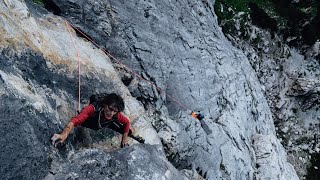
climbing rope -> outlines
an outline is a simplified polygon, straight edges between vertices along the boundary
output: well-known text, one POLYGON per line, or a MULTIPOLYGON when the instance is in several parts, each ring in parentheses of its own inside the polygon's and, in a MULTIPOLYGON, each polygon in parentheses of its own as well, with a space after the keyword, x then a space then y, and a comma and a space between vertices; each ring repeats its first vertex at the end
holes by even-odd
POLYGON ((76 54, 78 61, 78 112, 80 112, 81 108, 80 110, 80 105, 81 89, 81 81, 80 76, 81 78, 80 73, 81 73, 80 66, 80 61, 81 63, 79 52, 75 42, 74 41, 70 28, 69 24, 65 19, 66 26, 68 31, 71 38, 71 40, 74 46, 76 53, 76 54))
POLYGON ((65 22, 71 37, 72 37, 72 41, 76 50, 78 59, 78 67, 79 75, 78 79, 79 79, 78 85, 79 83, 78 92, 79 97, 78 100, 78 110, 80 113, 80 59, 79 55, 78 50, 73 40, 69 26, 70 26, 92 43, 105 53, 108 57, 114 60, 121 65, 127 70, 140 79, 144 81, 150 85, 154 87, 161 92, 167 96, 165 97, 167 97, 172 100, 181 107, 191 113, 192 116, 200 121, 201 125, 201 126, 205 131, 207 134, 211 134, 211 131, 205 122, 203 121, 204 115, 200 114, 196 114, 192 111, 190 110, 176 99, 168 94, 160 88, 158 87, 153 83, 144 78, 132 70, 124 64, 119 60, 113 56, 108 52, 101 46, 94 41, 84 33, 73 25, 68 20, 64 19, 65 22))
POLYGON ((158 87, 153 83, 147 80, 132 70, 124 64, 119 60, 113 56, 98 44, 90 38, 84 33, 73 25, 68 21, 65 19, 64 19, 66 23, 72 27, 79 33, 85 37, 85 38, 91 42, 96 46, 102 50, 108 57, 113 59, 114 60, 118 63, 120 64, 127 70, 137 77, 146 82, 150 85, 154 87, 158 90, 164 94, 180 106, 184 109, 190 112, 192 111, 190 110, 176 99, 173 97, 169 95, 164 91, 160 88, 158 87))

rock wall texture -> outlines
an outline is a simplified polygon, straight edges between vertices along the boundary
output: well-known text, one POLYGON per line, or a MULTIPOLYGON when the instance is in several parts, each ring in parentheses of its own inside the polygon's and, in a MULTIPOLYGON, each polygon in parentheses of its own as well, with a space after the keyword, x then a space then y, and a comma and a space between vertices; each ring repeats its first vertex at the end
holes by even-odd
POLYGON ((298 179, 293 167, 286 160, 286 154, 275 134, 272 115, 259 83, 258 79, 247 58, 241 50, 235 48, 223 35, 216 19, 212 2, 206 1, 135 1, 51 0, 49 8, 55 15, 29 1, 11 0, 0 1, 1 14, 0 19, 0 65, 1 125, 0 132, 5 135, 1 138, 1 176, 5 179, 136 179, 176 179, 177 177, 189 179, 203 178, 208 179, 298 179), (100 92, 115 92, 124 97, 126 105, 124 114, 128 116, 137 132, 146 139, 147 145, 133 145, 120 151, 116 148, 119 143, 118 136, 107 130, 89 131, 90 147, 86 148, 80 145, 70 136, 65 146, 59 149, 52 147, 49 140, 52 134, 61 130, 66 122, 77 113, 78 58, 77 53, 81 60, 81 106, 85 105, 90 94, 100 92), (205 119, 213 133, 208 136, 190 114, 190 110, 200 111, 206 115, 205 119), (73 28, 69 34, 64 17, 102 46, 98 48, 82 37, 78 37, 73 28), (123 63, 147 80, 153 82, 160 90, 132 75, 123 63), (122 63, 114 62, 102 52, 102 47, 122 63))
MULTIPOLYGON (((313 32, 312 28, 319 29, 314 23, 319 20, 314 13, 313 16, 300 15, 298 11, 289 12, 296 18, 284 23, 297 25, 298 20, 302 28, 294 28, 290 25, 285 27, 281 24, 285 21, 277 21, 277 13, 270 11, 262 4, 256 4, 260 7, 259 12, 262 14, 270 14, 264 18, 257 18, 252 16, 258 13, 253 9, 249 9, 254 14, 238 13, 237 9, 229 8, 225 3, 217 1, 215 5, 218 14, 232 14, 233 18, 222 19, 220 23, 227 37, 233 44, 244 52, 257 75, 264 93, 266 97, 273 116, 277 136, 288 153, 288 161, 293 164, 298 176, 302 179, 317 179, 320 175, 319 167, 320 165, 320 142, 319 140, 320 132, 319 89, 320 73, 319 69, 320 65, 319 56, 320 49, 319 44, 319 39, 312 33, 301 35, 302 32, 313 32), (291 37, 285 32, 281 30, 277 31, 272 31, 273 25, 277 28, 282 29, 287 29, 291 37), (268 18, 273 20, 275 24, 266 24, 268 18), (303 44, 312 39, 313 44, 303 44)), ((318 9, 317 4, 312 4, 316 1, 278 1, 273 3, 288 3, 288 6, 282 6, 276 11, 285 13, 289 11, 278 11, 282 8, 299 9, 302 4, 318 9)))

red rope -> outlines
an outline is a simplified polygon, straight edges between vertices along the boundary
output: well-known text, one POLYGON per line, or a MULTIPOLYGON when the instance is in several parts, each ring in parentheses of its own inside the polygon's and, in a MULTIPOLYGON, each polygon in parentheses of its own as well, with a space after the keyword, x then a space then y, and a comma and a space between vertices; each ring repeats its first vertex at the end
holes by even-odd
MULTIPOLYGON (((173 101, 179 105, 184 109, 188 111, 191 111, 177 100, 171 96, 169 95, 160 88, 158 87, 153 83, 147 80, 129 68, 124 64, 121 62, 116 58, 109 53, 103 48, 98 44, 90 38, 80 30, 74 26, 68 21, 65 19, 64 19, 66 23, 67 23, 72 27, 78 32, 81 34, 88 40, 101 49, 105 54, 111 58, 112 58, 124 67, 134 75, 142 80, 143 80, 149 84, 150 85, 154 87, 158 90, 163 93, 168 97, 173 100, 173 101)), ((80 93, 80 87, 79 89, 79 95, 80 93)), ((80 79, 79 77, 79 81, 80 82, 80 79)), ((79 102, 80 104, 80 99, 79 102)), ((79 83, 79 85, 81 84, 79 83)), ((79 74, 80 76, 80 73, 79 74)))
POLYGON ((72 42, 76 51, 78 62, 78 111, 79 113, 81 109, 80 108, 80 104, 81 90, 81 86, 80 82, 81 84, 80 74, 81 70, 80 72, 80 58, 78 49, 75 42, 74 41, 71 31, 68 24, 71 24, 66 20, 65 19, 66 26, 70 35, 71 39, 72 42))

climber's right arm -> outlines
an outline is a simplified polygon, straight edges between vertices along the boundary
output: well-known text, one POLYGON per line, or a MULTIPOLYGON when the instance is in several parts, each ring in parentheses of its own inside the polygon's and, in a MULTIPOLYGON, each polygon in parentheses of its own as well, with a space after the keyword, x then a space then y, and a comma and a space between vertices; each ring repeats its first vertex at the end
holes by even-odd
POLYGON ((51 137, 52 142, 55 147, 60 143, 63 143, 66 139, 70 133, 73 129, 73 128, 78 126, 80 125, 91 116, 94 115, 95 110, 93 105, 90 104, 84 108, 76 117, 72 118, 70 122, 66 125, 63 131, 59 134, 54 134, 52 138, 51 137))
POLYGON ((66 139, 70 133, 73 129, 74 128, 74 124, 73 122, 69 122, 65 127, 63 131, 59 134, 54 134, 52 138, 51 139, 54 146, 55 146, 56 148, 59 143, 63 143, 66 139))

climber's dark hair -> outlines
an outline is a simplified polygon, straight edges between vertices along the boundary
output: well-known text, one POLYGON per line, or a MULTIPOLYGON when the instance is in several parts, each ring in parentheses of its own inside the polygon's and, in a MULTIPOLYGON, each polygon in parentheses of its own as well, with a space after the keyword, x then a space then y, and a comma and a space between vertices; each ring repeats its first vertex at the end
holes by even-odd
POLYGON ((122 97, 114 93, 110 93, 112 94, 106 94, 108 95, 104 96, 102 103, 104 105, 114 105, 118 110, 120 112, 124 110, 124 101, 122 97))

